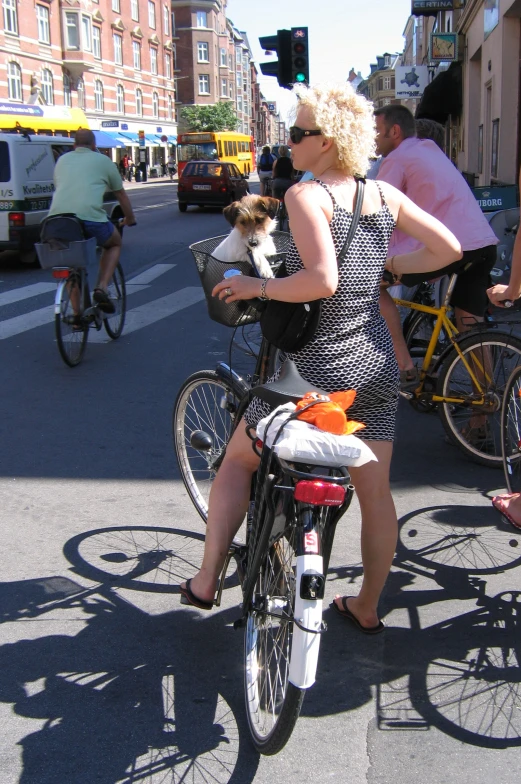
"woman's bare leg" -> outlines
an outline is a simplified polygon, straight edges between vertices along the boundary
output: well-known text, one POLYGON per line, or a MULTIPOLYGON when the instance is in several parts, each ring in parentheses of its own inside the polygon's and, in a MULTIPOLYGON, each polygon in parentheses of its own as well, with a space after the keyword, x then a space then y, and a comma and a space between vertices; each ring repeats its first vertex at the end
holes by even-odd
POLYGON ((213 600, 215 594, 217 581, 222 569, 231 543, 242 523, 246 514, 250 498, 251 479, 259 464, 259 459, 252 449, 252 443, 246 434, 244 422, 240 422, 228 445, 225 457, 211 487, 203 561, 200 570, 191 581, 191 589, 198 598, 207 601, 213 600))
MULTIPOLYGON (((358 468, 351 468, 350 471, 360 504, 362 516, 361 545, 363 570, 363 582, 358 596, 351 598, 348 603, 349 609, 358 619, 363 626, 372 627, 378 624, 377 606, 383 588, 390 571, 396 547, 398 529, 396 513, 390 489, 389 476, 393 444, 388 441, 367 441, 368 445, 373 451, 378 459, 377 463, 372 461, 358 468)), ((342 610, 341 599, 337 596, 335 601, 342 610)))

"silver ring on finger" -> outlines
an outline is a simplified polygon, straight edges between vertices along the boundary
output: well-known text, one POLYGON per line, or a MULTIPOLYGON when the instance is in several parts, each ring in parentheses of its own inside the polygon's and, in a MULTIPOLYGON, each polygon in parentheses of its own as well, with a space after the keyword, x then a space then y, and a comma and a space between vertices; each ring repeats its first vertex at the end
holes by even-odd
POLYGON ((232 290, 230 288, 226 288, 225 291, 226 296, 228 296, 228 297, 232 295, 232 290))

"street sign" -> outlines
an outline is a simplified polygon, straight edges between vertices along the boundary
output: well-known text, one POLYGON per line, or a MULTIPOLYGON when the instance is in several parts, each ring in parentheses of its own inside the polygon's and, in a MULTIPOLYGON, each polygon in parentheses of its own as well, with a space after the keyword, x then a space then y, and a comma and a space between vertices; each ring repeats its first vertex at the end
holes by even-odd
POLYGON ((471 189, 483 212, 487 212, 514 208, 518 206, 518 190, 516 185, 507 185, 505 186, 495 186, 475 187, 471 189))
POLYGON ((138 130, 139 146, 141 147, 145 147, 146 145, 145 133, 144 130, 138 130))
POLYGON ((101 123, 101 127, 108 128, 118 128, 119 126, 119 121, 113 120, 109 120, 107 121, 102 121, 101 123))
POLYGON ((422 96, 424 91, 427 86, 429 77, 427 65, 405 65, 395 67, 395 96, 399 99, 403 99, 418 98, 422 96))

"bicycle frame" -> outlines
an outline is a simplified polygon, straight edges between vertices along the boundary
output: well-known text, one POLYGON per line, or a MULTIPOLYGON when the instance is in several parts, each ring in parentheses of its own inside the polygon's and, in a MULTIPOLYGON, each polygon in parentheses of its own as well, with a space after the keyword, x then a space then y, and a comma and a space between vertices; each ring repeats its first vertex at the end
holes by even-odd
MULTIPOLYGON (((470 403, 474 406, 483 406, 485 402, 482 385, 460 348, 458 344, 461 334, 449 318, 447 314, 450 309, 450 300, 458 275, 452 275, 450 279, 446 294, 442 305, 438 308, 397 298, 392 298, 396 305, 414 311, 436 316, 436 321, 421 368, 419 384, 415 392, 421 393, 423 389, 442 329, 444 329, 453 347, 458 354, 474 385, 481 395, 481 399, 477 400, 458 397, 447 397, 429 393, 429 398, 432 402, 458 404, 470 403)), ((478 374, 482 374, 487 382, 491 380, 483 365, 475 357, 474 362, 478 370, 478 374)))
POLYGON ((88 281, 88 275, 85 268, 62 268, 56 267, 55 270, 69 270, 68 276, 61 279, 58 284, 55 297, 54 310, 55 315, 60 316, 61 312, 61 301, 63 289, 71 286, 78 285, 79 289, 79 309, 81 318, 94 323, 97 330, 101 330, 103 322, 103 317, 99 309, 96 305, 91 303, 88 281))

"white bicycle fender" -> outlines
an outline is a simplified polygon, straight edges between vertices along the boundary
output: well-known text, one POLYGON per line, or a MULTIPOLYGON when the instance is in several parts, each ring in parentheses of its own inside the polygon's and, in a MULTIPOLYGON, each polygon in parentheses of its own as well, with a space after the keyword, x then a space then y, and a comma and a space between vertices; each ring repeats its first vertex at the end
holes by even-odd
POLYGON ((58 285, 56 291, 54 307, 54 311, 55 315, 60 315, 61 311, 61 298, 63 289, 66 284, 66 280, 62 280, 58 285))
MULTIPOLYGON (((289 681, 295 686, 302 689, 306 689, 314 685, 319 651, 321 634, 306 632, 294 624, 293 631, 289 677, 289 681)), ((294 615, 301 625, 307 629, 320 631, 322 620, 323 603, 322 599, 312 600, 302 599, 300 595, 301 589, 302 575, 307 573, 323 575, 323 556, 309 554, 297 557, 295 606, 294 615)))

